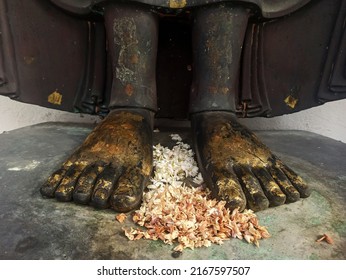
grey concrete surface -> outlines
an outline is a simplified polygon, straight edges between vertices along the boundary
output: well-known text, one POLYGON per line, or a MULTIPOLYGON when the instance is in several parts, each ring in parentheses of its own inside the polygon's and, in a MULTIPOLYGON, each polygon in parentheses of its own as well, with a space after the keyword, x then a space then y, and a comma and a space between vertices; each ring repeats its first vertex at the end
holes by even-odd
MULTIPOLYGON (((173 259, 172 252, 173 246, 166 245, 159 241, 130 241, 125 237, 121 228, 133 226, 130 220, 122 225, 115 221, 115 212, 108 210, 97 210, 91 207, 58 202, 53 199, 43 199, 39 192, 40 186, 45 180, 68 156, 84 139, 91 130, 90 126, 79 124, 45 123, 19 129, 0 135, 0 259, 150 259, 173 259)), ((258 131, 257 135, 288 165, 303 177, 313 190, 310 197, 291 204, 269 209, 258 213, 261 224, 267 226, 272 237, 261 241, 259 249, 243 241, 234 239, 227 241, 222 245, 214 245, 210 247, 184 251, 177 259, 300 259, 345 259, 346 255, 346 159, 346 144, 311 133, 299 131, 258 131), (333 245, 315 242, 318 237, 325 233, 329 235, 335 240, 333 245)), ((188 143, 190 137, 184 128, 162 130, 155 134, 155 142, 169 143, 169 132, 179 132, 188 143)))

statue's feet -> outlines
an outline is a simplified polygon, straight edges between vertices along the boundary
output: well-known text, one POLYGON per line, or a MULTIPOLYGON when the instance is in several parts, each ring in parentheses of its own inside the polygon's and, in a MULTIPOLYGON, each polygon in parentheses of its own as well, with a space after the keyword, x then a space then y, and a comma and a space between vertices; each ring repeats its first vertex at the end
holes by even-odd
POLYGON ((225 112, 206 112, 192 115, 192 123, 193 135, 197 157, 202 174, 214 197, 227 201, 227 205, 231 210, 238 207, 242 210, 247 207, 255 211, 263 210, 271 206, 277 206, 285 203, 297 201, 300 197, 304 198, 310 196, 310 190, 303 181, 297 174, 284 164, 249 130, 239 124, 233 114, 225 112))
POLYGON ((126 212, 135 209, 141 202, 143 190, 152 170, 152 114, 145 110, 117 110, 110 113, 93 131, 84 142, 62 166, 62 167, 52 174, 40 190, 44 197, 54 197, 61 201, 72 201, 82 204, 91 204, 98 208, 112 208, 119 212, 126 212))

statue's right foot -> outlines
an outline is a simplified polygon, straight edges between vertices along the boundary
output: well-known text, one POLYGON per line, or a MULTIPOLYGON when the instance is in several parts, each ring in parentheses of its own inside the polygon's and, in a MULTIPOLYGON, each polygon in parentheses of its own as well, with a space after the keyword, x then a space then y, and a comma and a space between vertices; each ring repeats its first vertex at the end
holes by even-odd
POLYGON ((98 208, 112 208, 119 212, 126 212, 135 209, 141 202, 143 190, 151 174, 152 168, 152 114, 146 110, 114 110, 99 124, 69 159, 57 171, 52 174, 40 190, 43 197, 55 198, 60 201, 73 201, 80 204, 91 204, 98 208))

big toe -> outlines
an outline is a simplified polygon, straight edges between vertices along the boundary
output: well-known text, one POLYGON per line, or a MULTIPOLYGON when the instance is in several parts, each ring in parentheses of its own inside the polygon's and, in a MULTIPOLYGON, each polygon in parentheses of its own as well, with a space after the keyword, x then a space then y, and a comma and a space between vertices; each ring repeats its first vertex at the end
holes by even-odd
POLYGON ((240 182, 244 191, 247 201, 247 205, 251 210, 256 211, 260 211, 269 208, 269 201, 266 196, 264 192, 260 183, 252 171, 249 167, 240 166, 236 166, 234 169, 238 176, 240 182))
POLYGON ((136 209, 141 202, 144 188, 146 180, 146 177, 142 175, 139 169, 135 168, 127 171, 120 177, 116 187, 110 201, 111 206, 114 210, 118 212, 128 212, 132 210, 136 209))
POLYGON ((213 175, 211 184, 210 182, 212 194, 218 199, 226 201, 226 207, 231 210, 239 208, 239 211, 243 211, 246 206, 246 198, 244 193, 241 187, 241 185, 235 173, 231 170, 225 170, 214 173, 214 177, 213 175))

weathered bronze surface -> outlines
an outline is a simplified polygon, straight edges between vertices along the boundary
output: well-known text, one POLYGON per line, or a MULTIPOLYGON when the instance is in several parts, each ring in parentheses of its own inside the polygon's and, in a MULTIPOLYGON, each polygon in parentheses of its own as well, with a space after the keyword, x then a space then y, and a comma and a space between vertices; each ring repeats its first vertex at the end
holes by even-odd
POLYGON ((77 203, 86 204, 91 204, 99 208, 106 208, 110 207, 117 211, 125 212, 133 209, 141 202, 142 192, 152 171, 152 114, 144 110, 128 110, 116 110, 110 113, 104 121, 97 126, 84 142, 62 166, 54 173, 50 177, 41 189, 41 194, 45 197, 55 197, 61 201, 69 201, 73 200, 77 203))

